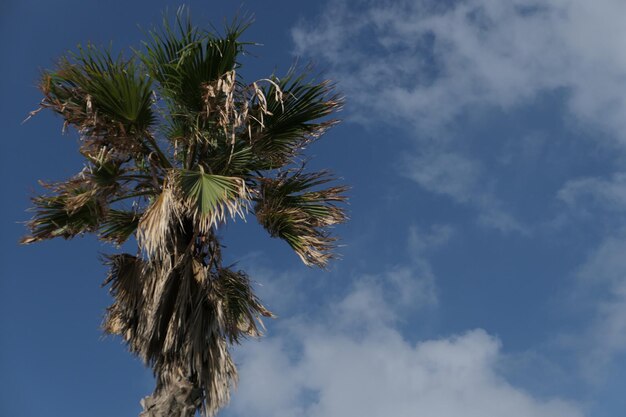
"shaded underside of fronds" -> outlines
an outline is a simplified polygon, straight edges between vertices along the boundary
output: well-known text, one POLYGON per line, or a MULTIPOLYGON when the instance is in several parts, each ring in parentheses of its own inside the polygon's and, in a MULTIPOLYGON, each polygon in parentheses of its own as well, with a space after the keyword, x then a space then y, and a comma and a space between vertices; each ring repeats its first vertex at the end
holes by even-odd
POLYGON ((137 230, 141 214, 135 210, 119 210, 111 209, 104 217, 99 228, 99 235, 100 239, 120 245, 129 239, 137 230))
POLYGON ((255 211, 257 218, 273 237, 279 237, 285 240, 295 251, 306 265, 325 267, 330 259, 334 256, 335 238, 330 235, 328 228, 346 221, 347 217, 344 210, 335 204, 345 201, 347 188, 343 186, 338 186, 326 188, 319 188, 334 179, 325 171, 307 174, 301 170, 284 172, 275 178, 259 178, 259 192, 260 196, 255 207, 255 211))
POLYGON ((91 188, 89 182, 74 178, 63 183, 45 185, 47 189, 51 189, 54 194, 37 196, 32 199, 34 216, 27 224, 32 234, 21 239, 21 243, 27 244, 57 237, 70 238, 89 232, 95 232, 108 209, 105 199, 107 194, 115 191, 110 188, 91 188))
POLYGON ((219 299, 223 301, 225 333, 231 343, 239 343, 242 337, 250 336, 254 337, 262 336, 263 324, 260 317, 274 318, 273 314, 263 306, 253 291, 252 285, 249 278, 245 272, 241 271, 235 271, 228 268, 221 268, 218 273, 218 277, 213 283, 214 287, 219 299))

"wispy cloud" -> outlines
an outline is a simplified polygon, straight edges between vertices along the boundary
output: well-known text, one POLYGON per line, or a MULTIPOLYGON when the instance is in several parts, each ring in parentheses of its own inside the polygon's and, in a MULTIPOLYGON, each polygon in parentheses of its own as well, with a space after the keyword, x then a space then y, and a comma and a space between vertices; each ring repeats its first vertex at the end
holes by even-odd
POLYGON ((587 328, 582 331, 583 337, 577 336, 575 345, 581 354, 581 368, 585 376, 592 381, 597 382, 603 381, 609 366, 617 356, 626 352, 626 256, 626 233, 622 232, 607 238, 592 252, 581 266, 577 275, 579 279, 579 293, 578 300, 591 305, 591 319, 587 328))
POLYGON ((294 28, 293 33, 297 53, 323 58, 352 99, 350 103, 366 119, 380 115, 413 124, 421 129, 438 131, 463 113, 481 108, 510 109, 527 103, 543 92, 562 91, 573 115, 583 121, 607 127, 623 139, 626 125, 626 54, 622 45, 626 30, 621 18, 626 12, 626 4, 618 0, 599 0, 592 3, 572 0, 517 0, 504 2, 492 0, 468 0, 447 5, 431 0, 387 2, 336 0, 330 2, 319 22, 294 28))
POLYGON ((313 21, 303 22, 292 31, 296 53, 322 62, 347 95, 352 120, 365 124, 386 124, 406 127, 407 136, 417 142, 415 156, 404 159, 403 172, 424 189, 450 198, 477 211, 479 221, 484 225, 507 232, 513 231, 528 234, 534 229, 517 218, 497 190, 504 187, 493 167, 485 168, 479 156, 464 151, 457 138, 450 135, 468 117, 511 113, 535 104, 545 96, 558 97, 570 127, 585 126, 602 138, 614 138, 626 144, 626 54, 622 45, 626 30, 620 19, 626 12, 626 4, 619 0, 601 0, 590 2, 571 0, 515 0, 506 2, 493 0, 468 0, 449 3, 431 0, 382 2, 376 1, 330 0, 321 16, 313 21))
MULTIPOLYGON (((247 255, 244 262, 251 275, 258 284, 257 292, 264 303, 280 315, 284 314, 318 314, 319 303, 311 304, 309 292, 314 291, 324 295, 328 292, 345 290, 345 284, 351 284, 350 294, 344 297, 340 307, 348 312, 352 310, 364 311, 365 307, 369 308, 370 315, 379 317, 375 321, 397 322, 400 318, 399 314, 434 308, 439 304, 436 277, 430 259, 431 255, 444 247, 455 233, 450 225, 434 225, 424 229, 414 226, 408 227, 404 253, 399 254, 406 261, 377 266, 378 261, 365 260, 361 267, 366 269, 366 273, 361 269, 348 272, 341 270, 331 270, 322 276, 311 271, 275 271, 264 264, 262 251, 247 255), (396 307, 392 310, 388 310, 384 307, 390 303, 396 307), (343 284, 338 287, 328 288, 338 281, 343 284)), ((364 251, 375 251, 375 248, 368 248, 364 251)))
POLYGON ((517 232, 528 235, 529 229, 507 211, 504 207, 504 203, 498 199, 490 187, 494 185, 493 180, 489 180, 480 162, 453 151, 436 150, 426 152, 422 151, 415 155, 405 157, 402 166, 401 174, 411 179, 430 192, 450 197, 454 202, 471 205, 479 211, 478 220, 484 225, 505 232, 517 232))
POLYGON ((558 193, 558 197, 570 206, 576 208, 588 209, 593 206, 607 210, 621 212, 626 211, 626 173, 621 172, 613 174, 610 178, 591 177, 587 177, 571 180, 565 183, 558 193))

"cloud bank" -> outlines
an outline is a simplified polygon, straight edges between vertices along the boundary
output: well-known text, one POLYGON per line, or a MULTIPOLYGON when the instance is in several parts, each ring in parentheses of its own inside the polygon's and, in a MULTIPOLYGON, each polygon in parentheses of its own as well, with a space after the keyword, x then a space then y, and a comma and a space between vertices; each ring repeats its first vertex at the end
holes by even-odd
MULTIPOLYGON (((538 398, 514 386, 499 374, 497 366, 503 355, 500 341, 483 330, 477 329, 443 338, 413 342, 406 340, 398 330, 399 312, 406 308, 406 301, 396 302, 398 294, 406 294, 417 303, 430 303, 431 295, 413 284, 418 277, 396 280, 396 289, 384 294, 378 284, 389 276, 369 277, 356 282, 353 288, 341 299, 327 306, 328 313, 315 317, 302 316, 286 322, 277 334, 255 344, 249 344, 237 354, 242 382, 226 415, 233 417, 253 415, 260 417, 448 417, 452 416, 483 417, 579 417, 584 415, 577 405, 563 400, 538 398)), ((420 320, 420 314, 413 314, 408 320, 420 320)))

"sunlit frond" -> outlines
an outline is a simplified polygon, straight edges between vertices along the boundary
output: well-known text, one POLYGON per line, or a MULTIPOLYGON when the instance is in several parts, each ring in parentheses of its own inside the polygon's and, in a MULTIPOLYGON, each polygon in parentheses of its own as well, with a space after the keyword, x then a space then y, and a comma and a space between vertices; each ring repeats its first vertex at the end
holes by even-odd
POLYGON ((175 232, 174 227, 176 221, 180 222, 177 209, 177 204, 171 184, 166 184, 163 188, 161 193, 154 199, 139 221, 137 231, 137 240, 138 244, 146 253, 149 258, 156 259, 167 259, 169 253, 173 250, 174 236, 175 232))
POLYGON ((175 173, 182 196, 184 205, 201 232, 206 232, 213 227, 226 220, 227 216, 244 218, 250 198, 247 189, 245 182, 242 178, 208 174, 202 168, 198 171, 182 170, 175 173))

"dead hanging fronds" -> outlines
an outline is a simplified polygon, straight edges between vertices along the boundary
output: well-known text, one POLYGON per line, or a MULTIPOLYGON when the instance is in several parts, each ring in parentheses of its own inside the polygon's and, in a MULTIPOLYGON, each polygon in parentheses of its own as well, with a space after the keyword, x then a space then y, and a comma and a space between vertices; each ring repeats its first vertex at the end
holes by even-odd
POLYGON ((275 101, 282 103, 283 95, 279 85, 273 79, 262 79, 245 86, 238 82, 235 70, 231 70, 215 81, 205 85, 203 98, 205 106, 204 117, 209 120, 215 119, 230 143, 234 145, 237 135, 241 132, 248 132, 249 137, 252 141, 252 121, 264 127, 264 117, 271 114, 268 108, 266 95, 259 84, 266 83, 273 87, 275 101), (249 111, 255 109, 254 114, 249 111))
POLYGON ((146 293, 146 282, 151 279, 147 264, 139 258, 128 254, 122 254, 105 257, 105 264, 109 266, 109 273, 102 286, 110 285, 110 293, 114 298, 114 302, 107 310, 103 326, 105 333, 121 335, 125 341, 136 340, 141 337, 141 324, 145 318, 143 315, 151 301, 150 295, 146 293))
MULTIPOLYGON (((235 309, 225 292, 232 297, 238 296, 226 285, 217 290, 217 276, 208 278, 210 271, 191 255, 185 254, 166 272, 151 262, 126 254, 109 257, 110 274, 106 281, 115 300, 107 312, 104 327, 107 332, 120 335, 126 342, 131 350, 153 368, 158 378, 158 384, 154 394, 144 400, 144 415, 165 417, 184 409, 191 414, 200 407, 206 416, 213 416, 229 401, 230 389, 237 383, 237 371, 228 350, 226 335, 232 332, 228 323, 235 309), (194 388, 193 395, 187 389, 180 391, 181 387, 194 388)), ((246 299, 254 299, 249 294, 246 299)))
POLYGON ((213 282, 213 287, 217 297, 220 299, 224 307, 225 325, 225 333, 231 343, 239 343, 243 337, 258 337, 262 335, 262 331, 265 330, 261 317, 273 318, 275 316, 271 312, 262 305, 260 301, 254 293, 250 280, 245 272, 241 271, 234 271, 228 268, 223 268, 218 271, 218 276, 213 282))
POLYGON ((40 111, 44 110, 45 106, 44 105, 44 100, 42 100, 37 108, 29 112, 27 116, 22 122, 22 124, 26 123, 28 121, 33 117, 37 115, 40 111))
POLYGON ((163 187, 162 191, 154 200, 139 221, 137 232, 137 240, 139 247, 143 249, 147 255, 149 259, 168 259, 174 247, 175 239, 174 231, 176 222, 180 222, 178 205, 179 203, 175 197, 171 182, 166 182, 163 187))

